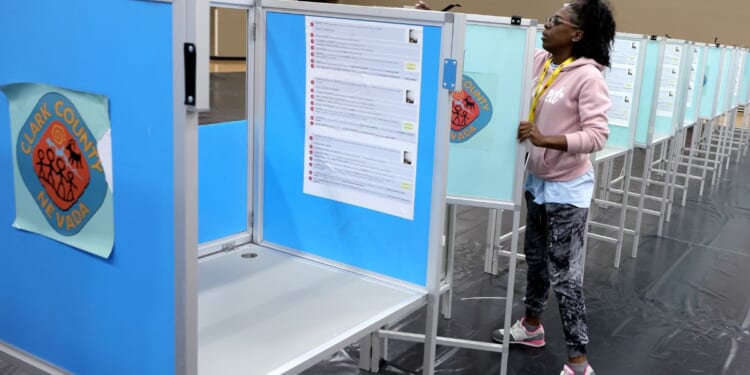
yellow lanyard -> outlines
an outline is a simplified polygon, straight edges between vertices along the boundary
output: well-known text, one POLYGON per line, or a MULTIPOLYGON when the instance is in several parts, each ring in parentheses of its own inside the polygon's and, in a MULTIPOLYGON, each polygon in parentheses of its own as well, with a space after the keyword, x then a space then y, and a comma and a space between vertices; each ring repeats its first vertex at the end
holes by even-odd
POLYGON ((556 79, 563 68, 574 61, 574 60, 571 56, 557 67, 545 82, 545 79, 552 62, 551 58, 546 61, 533 96, 529 117, 529 122, 534 122, 535 118, 535 113, 539 100, 549 88, 556 79))

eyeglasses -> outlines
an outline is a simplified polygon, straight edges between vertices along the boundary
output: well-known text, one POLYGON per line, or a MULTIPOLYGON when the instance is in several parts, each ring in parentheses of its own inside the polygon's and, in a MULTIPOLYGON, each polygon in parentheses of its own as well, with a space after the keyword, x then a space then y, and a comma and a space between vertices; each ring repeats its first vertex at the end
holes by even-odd
POLYGON ((555 15, 550 17, 546 19, 546 23, 553 25, 551 26, 553 27, 558 26, 561 24, 565 24, 575 28, 580 28, 579 26, 569 21, 563 19, 559 16, 555 15))

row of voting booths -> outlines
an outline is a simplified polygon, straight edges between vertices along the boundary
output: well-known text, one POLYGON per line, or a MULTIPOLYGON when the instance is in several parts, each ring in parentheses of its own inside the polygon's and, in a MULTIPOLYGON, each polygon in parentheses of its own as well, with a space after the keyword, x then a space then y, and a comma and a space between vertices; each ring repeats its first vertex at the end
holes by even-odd
MULTIPOLYGON (((664 223, 668 222, 675 200, 685 205, 689 186, 697 187, 701 196, 707 183, 719 184, 722 170, 727 168, 732 157, 746 154, 749 134, 744 106, 749 100, 750 67, 746 62, 748 50, 736 47, 702 43, 645 35, 617 33, 612 51, 611 64, 604 72, 612 104, 609 114, 610 135, 604 149, 591 156, 597 172, 598 183, 594 198, 596 206, 606 209, 613 207, 620 210, 613 223, 597 222, 597 214, 589 215, 587 239, 611 243, 615 252, 613 266, 619 268, 623 246, 628 236, 631 240, 631 257, 637 255, 643 215, 656 217, 658 235, 662 234, 664 223), (644 159, 639 175, 633 173, 634 150, 642 150, 644 159), (628 215, 636 221, 633 227, 627 227, 626 222, 628 215), (741 125, 737 123, 740 107, 743 111, 741 125)), ((499 254, 509 254, 499 245, 511 236, 511 232, 498 237, 488 233, 486 258, 496 260, 499 254)), ((497 273, 497 265, 484 267, 487 273, 497 273)), ((541 25, 536 42, 537 48, 541 48, 541 25)))
POLYGON ((612 67, 605 74, 613 104, 609 114, 611 135, 606 148, 594 156, 595 165, 601 166, 599 175, 600 187, 595 192, 595 203, 601 206, 621 208, 619 225, 609 225, 589 220, 589 238, 611 242, 616 245, 614 266, 619 267, 624 234, 632 237, 632 257, 636 257, 643 215, 654 216, 657 220, 657 236, 662 234, 664 223, 669 221, 673 204, 678 198, 684 206, 689 187, 699 188, 699 194, 703 193, 706 182, 719 184, 721 173, 735 153, 738 158, 747 148, 747 128, 736 123, 739 107, 747 103, 749 70, 745 63, 748 51, 744 49, 650 36, 631 35, 619 33, 614 46, 612 67), (636 148, 644 151, 644 158, 640 176, 633 173, 633 152, 636 148), (618 171, 613 171, 612 149, 621 149, 625 159, 618 171), (631 210, 636 216, 634 228, 626 228, 625 218, 631 210), (615 236, 603 235, 596 229, 604 229, 615 236))
MULTIPOLYGON (((110 256, 94 256, 47 237, 12 228, 18 213, 12 184, 0 184, 0 236, 9 272, 0 273, 0 297, 13 303, 0 305, 0 349, 48 371, 88 374, 297 374, 350 344, 359 343, 361 369, 376 372, 390 339, 424 343, 424 374, 435 373, 437 346, 497 352, 502 374, 507 373, 508 337, 500 344, 437 336, 439 319, 451 317, 456 211, 459 206, 487 208, 490 215, 485 270, 498 270, 498 241, 510 239, 505 316, 486 317, 510 327, 521 223, 524 149, 515 139, 517 124, 528 115, 538 25, 534 20, 399 9, 267 0, 109 1, 48 1, 43 9, 20 1, 0 4, 0 45, 7 46, 7 57, 0 62, 0 85, 28 82, 107 96, 111 135, 114 244, 110 256), (210 5, 247 11, 246 118, 198 126, 198 112, 209 109, 208 18, 210 5), (423 331, 405 332, 388 328, 423 307, 427 312, 423 331), (26 46, 45 44, 50 55, 67 56, 51 65, 26 46), (511 233, 500 236, 503 213, 511 215, 511 233), (31 18, 38 28, 21 27, 31 18), (52 30, 58 42, 48 43, 52 30)), ((592 157, 601 172, 596 203, 621 209, 617 225, 589 222, 590 238, 615 244, 617 268, 625 235, 633 236, 632 256, 636 254, 641 214, 668 220, 671 204, 691 187, 714 183, 734 153, 746 152, 747 128, 735 123, 738 108, 747 103, 750 75, 744 49, 618 33, 611 70, 605 72, 613 103, 610 115, 611 136, 605 149, 592 157), (636 148, 646 150, 643 172, 638 178, 631 173, 636 148), (635 228, 625 228, 628 211, 639 216, 635 228), (647 195, 648 184, 663 186, 660 196, 647 195)), ((0 133, 0 171, 5 182, 15 179, 17 146, 6 130, 0 133)), ((0 94, 1 127, 24 112, 0 94)))
MULTIPOLYGON (((617 33, 613 47, 610 67, 603 72, 609 89, 612 106, 608 114, 610 134, 604 149, 591 156, 597 172, 598 183, 593 202, 598 208, 620 210, 606 222, 599 222, 595 211, 589 216, 587 240, 608 242, 613 245, 614 255, 613 267, 619 268, 624 243, 630 239, 632 258, 637 255, 643 216, 647 215, 657 220, 657 234, 662 235, 664 223, 669 221, 674 202, 685 205, 689 187, 696 188, 702 194, 706 185, 719 184, 722 170, 727 168, 732 157, 746 154, 749 134, 744 106, 749 100, 750 65, 746 64, 748 49, 680 40, 647 35, 617 33), (637 173, 633 173, 635 150, 641 150, 644 160, 637 173), (737 124, 740 107, 743 111, 741 124, 737 124)), ((499 213, 490 212, 485 271, 497 275, 499 258, 511 253, 504 248, 514 232, 497 235, 500 225, 494 223, 499 213)), ((535 46, 541 49, 541 24, 535 46)))

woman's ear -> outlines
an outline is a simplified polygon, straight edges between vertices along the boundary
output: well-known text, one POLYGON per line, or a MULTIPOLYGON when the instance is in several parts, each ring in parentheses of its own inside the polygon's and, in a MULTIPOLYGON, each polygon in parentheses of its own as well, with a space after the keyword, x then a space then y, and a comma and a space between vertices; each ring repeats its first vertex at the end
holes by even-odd
POLYGON ((583 36, 583 31, 577 30, 576 31, 573 36, 572 41, 574 42, 578 42, 582 40, 583 36))

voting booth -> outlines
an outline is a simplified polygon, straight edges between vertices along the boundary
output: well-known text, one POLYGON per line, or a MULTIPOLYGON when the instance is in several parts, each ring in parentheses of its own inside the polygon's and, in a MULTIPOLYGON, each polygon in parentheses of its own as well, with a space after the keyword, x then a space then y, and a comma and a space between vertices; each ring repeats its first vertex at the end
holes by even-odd
POLYGON ((742 149, 741 132, 738 132, 736 120, 738 116, 741 96, 740 92, 742 88, 742 81, 746 59, 746 54, 745 49, 735 47, 733 51, 733 63, 730 72, 728 88, 728 106, 724 123, 725 129, 725 156, 726 160, 725 169, 729 169, 729 164, 733 152, 737 153, 737 161, 739 162, 741 154, 740 150, 742 149))
POLYGON ((731 127, 734 121, 730 118, 732 114, 733 88, 735 84, 736 67, 737 61, 736 47, 724 47, 724 56, 721 79, 718 87, 719 93, 717 99, 717 106, 714 115, 716 119, 709 144, 716 144, 715 163, 716 167, 713 179, 716 184, 720 183, 720 178, 724 169, 728 168, 729 157, 730 155, 729 147, 731 127))
POLYGON ((726 59, 724 48, 718 45, 711 45, 707 47, 706 56, 703 90, 701 98, 699 116, 702 125, 699 132, 698 145, 694 159, 701 165, 701 174, 700 195, 703 192, 708 172, 711 172, 711 183, 715 183, 715 177, 718 172, 720 163, 718 163, 719 153, 718 147, 712 145, 714 134, 715 123, 720 112, 718 103, 722 78, 723 74, 726 72, 724 60, 726 59))
POLYGON ((690 42, 671 39, 667 39, 663 61, 659 101, 656 121, 657 131, 661 133, 669 133, 667 141, 661 145, 659 158, 652 161, 649 167, 648 184, 662 186, 662 194, 659 200, 660 206, 659 229, 657 233, 661 233, 664 223, 670 221, 672 201, 676 187, 677 156, 681 149, 685 112, 685 108, 690 91, 691 66, 693 49, 690 42), (659 126, 668 126, 669 131, 662 130, 659 126), (654 173, 661 178, 654 179, 654 173))
POLYGON ((673 138, 680 120, 687 86, 685 76, 689 73, 686 68, 689 50, 685 41, 663 39, 658 37, 651 37, 646 46, 646 60, 638 110, 635 140, 635 146, 645 150, 645 156, 641 177, 630 177, 634 181, 639 182, 639 191, 631 194, 639 199, 636 211, 635 233, 632 256, 636 257, 642 217, 644 213, 656 216, 658 220, 657 234, 661 235, 667 207, 672 165, 670 163, 673 147, 673 138), (663 179, 659 181, 652 180, 651 174, 653 165, 664 162, 667 172, 663 173, 663 179), (647 195, 646 188, 651 184, 661 186, 662 196, 647 195), (645 207, 646 200, 658 203, 658 210, 650 209, 645 207), (655 147, 660 147, 662 157, 654 161, 655 147))
POLYGON ((255 9, 256 33, 254 56, 254 106, 252 136, 252 198, 251 244, 202 258, 199 267, 199 301, 198 348, 200 373, 238 373, 264 366, 263 373, 298 372, 383 326, 427 304, 428 317, 425 329, 425 372, 433 372, 437 309, 442 264, 440 242, 444 212, 448 133, 437 130, 449 128, 452 92, 460 82, 463 21, 462 15, 390 9, 272 1, 264 1, 255 9))
POLYGON ((687 167, 685 187, 689 187, 690 180, 700 181, 699 195, 703 194, 707 173, 714 170, 713 162, 709 156, 710 150, 706 150, 704 143, 705 134, 712 127, 713 97, 717 91, 717 81, 719 77, 720 60, 720 50, 710 45, 697 44, 695 52, 700 55, 698 62, 697 75, 693 81, 696 89, 693 93, 693 97, 688 97, 686 116, 686 121, 692 122, 695 118, 695 122, 692 126, 687 123, 686 127, 691 131, 691 143, 683 150, 687 155, 682 155, 680 164, 687 167))
MULTIPOLYGON (((464 91, 467 95, 473 92, 486 100, 478 116, 471 126, 471 137, 461 138, 461 131, 452 130, 448 176, 448 202, 453 205, 490 208, 490 221, 488 225, 488 246, 485 255, 485 271, 492 273, 497 272, 497 257, 494 244, 497 230, 501 225, 496 221, 502 218, 502 211, 509 211, 513 216, 514 228, 511 233, 517 233, 520 225, 520 214, 524 173, 523 157, 526 149, 516 141, 517 125, 528 117, 531 79, 536 29, 536 21, 517 18, 469 15, 466 33, 466 56, 464 78, 464 91)), ((517 249, 517 237, 513 242, 511 248, 517 249)), ((458 122, 454 128, 462 126, 458 122)), ((448 218, 452 223, 455 218, 448 218)))
MULTIPOLYGON (((505 307, 504 327, 510 327, 512 311, 523 190, 525 148, 516 141, 517 125, 528 116, 536 28, 536 21, 518 18, 467 15, 464 70, 461 90, 454 93, 451 117, 451 137, 449 155, 447 194, 448 209, 447 244, 448 255, 447 284, 452 285, 455 238, 456 206, 489 208, 489 216, 485 265, 485 272, 497 273, 498 261, 495 245, 503 210, 512 214, 511 246, 509 250, 508 283, 505 307)), ((502 352, 501 374, 507 372, 508 346, 509 339, 505 337, 504 345, 481 343, 460 343, 466 347, 483 350, 502 352)), ((450 318, 452 295, 451 287, 443 299, 444 316, 450 318)))
POLYGON ((699 176, 693 174, 693 169, 697 167, 693 159, 695 155, 699 137, 696 133, 700 131, 700 121, 699 117, 702 93, 704 89, 704 75, 706 71, 706 65, 707 45, 700 43, 691 43, 692 55, 690 67, 690 73, 686 97, 684 121, 682 125, 678 130, 681 139, 677 141, 678 149, 676 154, 674 187, 672 191, 670 200, 674 203, 674 190, 682 190, 681 206, 685 205, 691 180, 701 180, 699 176), (690 144, 686 144, 689 134, 690 144), (681 172, 681 167, 685 168, 685 173, 681 172), (681 178, 681 184, 677 178, 681 178))
POLYGON ((594 167, 601 167, 600 188, 595 189, 594 203, 602 207, 620 207, 620 212, 617 225, 606 224, 593 219, 593 215, 589 215, 587 238, 604 241, 615 245, 614 267, 619 268, 623 243, 625 234, 633 235, 635 231, 625 228, 630 182, 636 126, 636 113, 638 112, 646 53, 645 52, 647 37, 634 34, 618 33, 615 38, 611 58, 611 68, 605 69, 604 76, 608 87, 611 103, 611 107, 608 113, 610 134, 604 148, 592 156, 594 167), (613 178, 614 161, 621 159, 623 167, 620 174, 613 178), (595 232, 599 228, 615 234, 604 234, 595 232), (620 199, 616 200, 618 193, 620 199), (614 192, 616 196, 610 196, 614 192))

